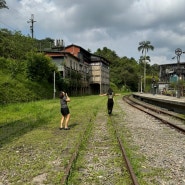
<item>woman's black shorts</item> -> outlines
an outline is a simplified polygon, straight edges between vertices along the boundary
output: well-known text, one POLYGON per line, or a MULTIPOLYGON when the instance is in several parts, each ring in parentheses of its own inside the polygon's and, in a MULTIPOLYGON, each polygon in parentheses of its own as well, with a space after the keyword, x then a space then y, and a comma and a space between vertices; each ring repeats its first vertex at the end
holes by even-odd
POLYGON ((68 115, 70 112, 69 113, 69 108, 67 107, 65 108, 61 108, 61 114, 64 116, 68 115))

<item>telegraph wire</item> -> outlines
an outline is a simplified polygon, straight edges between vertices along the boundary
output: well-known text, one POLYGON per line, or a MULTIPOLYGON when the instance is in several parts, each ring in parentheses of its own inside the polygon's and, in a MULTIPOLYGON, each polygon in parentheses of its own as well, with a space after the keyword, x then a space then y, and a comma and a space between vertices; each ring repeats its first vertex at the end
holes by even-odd
MULTIPOLYGON (((19 28, 18 28, 16 23, 14 22, 10 24, 11 23, 8 24, 3 21, 6 20, 6 14, 7 16, 9 15, 13 15, 14 20, 22 20, 23 16, 24 18, 23 14, 24 13, 22 13, 10 5, 8 4, 6 5, 10 8, 6 10, 4 9, 3 8, 0 12, 0 29, 10 29, 10 31, 15 31, 13 32, 20 31, 21 31, 22 34, 22 30, 19 28), (15 23, 15 26, 14 24, 15 23)), ((30 25, 30 29, 31 31, 31 27, 30 25)), ((26 24, 26 19, 25 22, 26 24)))
MULTIPOLYGON (((0 23, 12 30, 12 31, 16 31, 17 30, 10 26, 0 20, 0 23)), ((4 29, 3 27, 1 29, 4 29)), ((6 29, 6 28, 5 29, 6 29)))

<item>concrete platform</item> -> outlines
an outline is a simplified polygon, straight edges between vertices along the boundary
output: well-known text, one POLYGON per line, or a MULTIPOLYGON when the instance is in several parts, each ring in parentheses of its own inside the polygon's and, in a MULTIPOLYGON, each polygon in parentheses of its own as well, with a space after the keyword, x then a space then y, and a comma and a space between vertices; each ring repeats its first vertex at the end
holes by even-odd
POLYGON ((133 93, 133 97, 134 97, 142 101, 156 105, 169 110, 172 111, 182 114, 185 114, 185 97, 180 97, 180 98, 169 96, 162 95, 156 94, 156 95, 144 93, 133 93))

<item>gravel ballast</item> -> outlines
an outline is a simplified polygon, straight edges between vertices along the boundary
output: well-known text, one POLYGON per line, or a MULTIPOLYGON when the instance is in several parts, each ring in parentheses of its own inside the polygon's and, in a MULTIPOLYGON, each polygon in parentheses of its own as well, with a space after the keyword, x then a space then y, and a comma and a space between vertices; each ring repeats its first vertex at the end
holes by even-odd
MULTIPOLYGON (((129 176, 123 161, 121 153, 117 141, 110 123, 108 121, 108 114, 103 111, 98 113, 92 131, 90 138, 89 138, 87 146, 85 150, 80 152, 79 156, 83 157, 83 160, 81 159, 83 166, 79 167, 76 164, 77 168, 76 171, 77 171, 79 180, 78 185, 116 185, 131 184, 131 180, 129 176)), ((71 181, 74 182, 74 179, 71 181)))
POLYGON ((129 131, 131 135, 131 139, 133 143, 133 145, 138 146, 137 154, 143 155, 146 159, 142 165, 142 169, 143 173, 151 175, 147 175, 145 180, 148 184, 159 185, 185 185, 185 135, 161 123, 157 120, 146 114, 132 107, 126 103, 122 99, 118 99, 117 102, 121 109, 117 108, 113 108, 116 115, 114 117, 116 123, 119 123, 119 126, 124 125, 129 131), (124 116, 120 113, 123 111, 124 112, 124 116))

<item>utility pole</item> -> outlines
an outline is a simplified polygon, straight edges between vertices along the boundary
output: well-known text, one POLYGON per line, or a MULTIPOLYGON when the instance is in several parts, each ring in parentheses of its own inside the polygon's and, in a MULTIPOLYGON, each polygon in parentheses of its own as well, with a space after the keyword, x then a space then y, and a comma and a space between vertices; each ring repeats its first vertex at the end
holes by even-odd
POLYGON ((54 83, 53 81, 54 85, 54 90, 53 95, 53 99, 55 99, 56 88, 55 81, 55 77, 56 75, 54 70, 54 83))
POLYGON ((27 21, 27 23, 31 23, 30 29, 32 37, 33 38, 34 29, 33 25, 34 27, 34 22, 37 22, 35 21, 34 20, 34 14, 31 14, 31 17, 29 21, 27 21))

